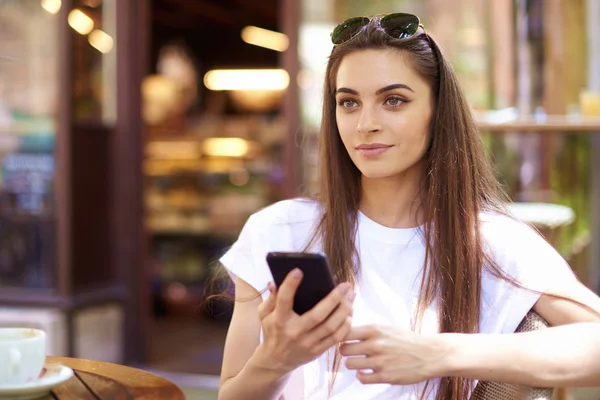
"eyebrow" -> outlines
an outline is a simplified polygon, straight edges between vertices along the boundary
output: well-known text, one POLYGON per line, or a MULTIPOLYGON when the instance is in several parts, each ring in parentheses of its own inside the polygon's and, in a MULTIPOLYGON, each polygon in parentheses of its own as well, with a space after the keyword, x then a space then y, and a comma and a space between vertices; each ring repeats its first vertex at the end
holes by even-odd
MULTIPOLYGON (((396 83, 397 84, 392 84, 384 87, 376 91, 375 95, 379 95, 392 90, 397 89, 405 89, 414 92, 414 90, 406 84, 396 83)), ((336 94, 341 93, 346 93, 354 95, 359 95, 358 91, 357 91, 353 89, 342 87, 342 88, 337 89, 336 94)))

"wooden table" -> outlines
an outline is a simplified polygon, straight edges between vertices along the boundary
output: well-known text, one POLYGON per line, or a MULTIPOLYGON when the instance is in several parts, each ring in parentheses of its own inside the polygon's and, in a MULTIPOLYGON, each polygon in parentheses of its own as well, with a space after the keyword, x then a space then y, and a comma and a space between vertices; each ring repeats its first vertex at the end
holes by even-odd
POLYGON ((120 365, 88 360, 48 356, 47 363, 58 363, 71 368, 75 375, 68 381, 52 389, 52 395, 42 400, 102 400, 106 399, 117 400, 185 400, 185 396, 175 384, 159 376, 137 369, 120 365))

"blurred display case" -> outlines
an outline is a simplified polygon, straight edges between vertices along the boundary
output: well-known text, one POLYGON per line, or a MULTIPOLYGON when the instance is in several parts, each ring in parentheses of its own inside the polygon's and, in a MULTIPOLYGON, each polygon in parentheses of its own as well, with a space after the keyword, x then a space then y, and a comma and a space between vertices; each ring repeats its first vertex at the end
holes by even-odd
POLYGON ((213 118, 175 134, 169 135, 159 129, 150 131, 145 150, 144 172, 145 180, 146 229, 151 237, 153 274, 153 296, 156 315, 196 316, 203 314, 219 318, 214 312, 214 307, 203 303, 209 296, 223 290, 226 279, 219 279, 216 261, 236 239, 249 216, 263 207, 282 199, 284 168, 283 151, 284 125, 281 117, 262 114, 238 115, 233 114, 213 118))
MULTIPOLYGON (((213 312, 217 306, 211 294, 222 294, 229 281, 218 264, 218 259, 236 239, 249 216, 264 207, 284 198, 287 161, 285 156, 287 125, 282 112, 283 89, 257 86, 252 88, 233 85, 226 88, 211 84, 207 76, 217 74, 213 55, 201 46, 192 47, 193 37, 176 33, 175 39, 168 34, 169 39, 155 39, 155 71, 144 78, 142 86, 142 114, 147 130, 143 153, 145 230, 149 238, 153 304, 155 316, 197 317, 204 315, 220 317, 213 312)), ((241 73, 253 73, 243 63, 235 68, 241 73)), ((223 302, 225 320, 232 306, 223 302)))

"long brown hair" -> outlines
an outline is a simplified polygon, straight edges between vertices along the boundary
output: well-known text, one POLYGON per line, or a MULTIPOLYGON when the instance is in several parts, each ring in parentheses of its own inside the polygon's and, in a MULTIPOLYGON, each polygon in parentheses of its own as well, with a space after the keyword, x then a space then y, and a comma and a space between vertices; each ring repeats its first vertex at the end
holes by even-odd
MULTIPOLYGON (((429 83, 432 90, 434 105, 430 128, 431 138, 430 145, 424 157, 424 178, 419 195, 426 220, 423 227, 423 237, 426 248, 422 285, 417 310, 418 320, 435 298, 438 302, 440 332, 478 333, 479 325, 483 268, 487 268, 493 275, 513 282, 485 253, 480 232, 479 214, 484 210, 506 214, 504 205, 507 199, 487 158, 484 146, 454 71, 433 39, 423 32, 409 39, 394 39, 381 31, 376 21, 372 21, 357 37, 345 44, 334 47, 329 58, 326 73, 320 141, 320 185, 317 199, 321 205, 322 215, 311 243, 319 236, 337 282, 355 282, 360 271, 360 263, 354 242, 361 191, 361 173, 351 160, 342 142, 337 128, 335 108, 336 75, 342 59, 349 53, 366 49, 395 49, 407 55, 412 67, 429 83)), ((461 400, 468 397, 471 382, 462 378, 442 378, 437 394, 437 400, 461 400)), ((334 360, 334 372, 339 368, 340 357, 337 351, 334 360)))

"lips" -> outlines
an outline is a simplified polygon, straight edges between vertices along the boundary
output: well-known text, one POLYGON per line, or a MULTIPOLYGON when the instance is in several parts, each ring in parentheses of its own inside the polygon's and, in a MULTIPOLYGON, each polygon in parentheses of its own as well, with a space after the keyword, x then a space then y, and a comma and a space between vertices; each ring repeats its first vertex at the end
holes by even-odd
POLYGON ((392 147, 392 145, 388 145, 377 143, 372 143, 368 144, 362 144, 358 146, 357 147, 358 150, 370 150, 383 148, 387 148, 392 147))
POLYGON ((394 145, 388 145, 377 143, 371 143, 369 144, 362 144, 356 147, 358 153, 365 157, 370 158, 376 157, 384 153, 394 145))

